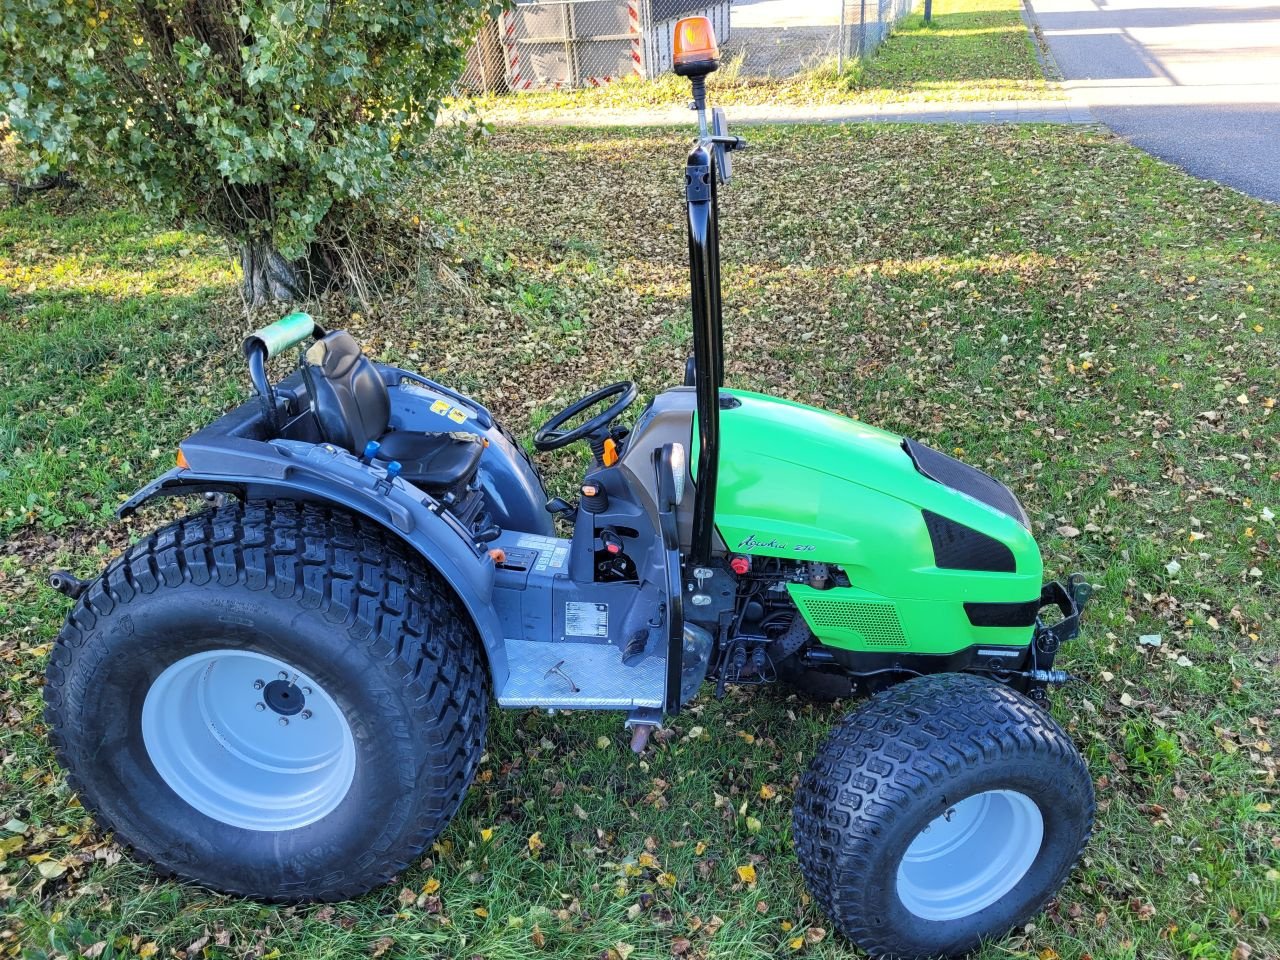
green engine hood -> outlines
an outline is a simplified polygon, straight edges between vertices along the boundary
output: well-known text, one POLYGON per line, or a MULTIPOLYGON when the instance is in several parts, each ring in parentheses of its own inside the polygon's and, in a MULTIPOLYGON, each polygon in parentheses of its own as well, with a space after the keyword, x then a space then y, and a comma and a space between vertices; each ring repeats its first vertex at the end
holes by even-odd
POLYGON ((740 404, 720 411, 721 439, 715 521, 729 552, 838 564, 845 570, 855 591, 867 596, 909 601, 1027 602, 1039 597, 1043 565, 1034 538, 1018 519, 921 473, 904 448, 903 438, 857 421, 797 403, 742 391, 728 391, 740 404), (1013 554, 1012 573, 938 566, 924 510, 1000 542, 1013 554))

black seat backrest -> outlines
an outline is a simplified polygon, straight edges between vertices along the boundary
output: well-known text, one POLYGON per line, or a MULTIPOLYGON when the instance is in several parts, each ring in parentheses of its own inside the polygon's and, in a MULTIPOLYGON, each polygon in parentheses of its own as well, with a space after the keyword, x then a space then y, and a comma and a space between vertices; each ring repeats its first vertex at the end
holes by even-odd
POLYGON ((390 402, 388 390, 374 364, 364 355, 358 343, 346 331, 334 331, 316 342, 305 352, 302 370, 311 398, 313 411, 324 439, 358 455, 362 454, 368 441, 379 439, 388 429, 390 417, 390 402))

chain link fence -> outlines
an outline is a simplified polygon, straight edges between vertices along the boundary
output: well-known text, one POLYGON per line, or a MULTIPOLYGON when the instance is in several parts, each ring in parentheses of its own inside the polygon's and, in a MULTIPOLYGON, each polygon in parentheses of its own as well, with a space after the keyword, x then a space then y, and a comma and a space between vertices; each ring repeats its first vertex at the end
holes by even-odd
POLYGON ((915 0, 518 0, 514 7, 487 23, 468 54, 468 64, 460 85, 465 92, 501 93, 598 87, 626 78, 655 79, 670 71, 672 35, 676 20, 687 15, 709 16, 721 45, 722 69, 742 78, 783 78, 821 69, 843 70, 852 60, 869 56, 890 33, 895 23, 909 12, 915 0))
POLYGON ((896 22, 911 11, 913 0, 735 0, 731 9, 731 31, 728 41, 722 44, 725 60, 744 77, 786 77, 823 68, 842 70, 853 60, 869 56, 888 36, 896 22))

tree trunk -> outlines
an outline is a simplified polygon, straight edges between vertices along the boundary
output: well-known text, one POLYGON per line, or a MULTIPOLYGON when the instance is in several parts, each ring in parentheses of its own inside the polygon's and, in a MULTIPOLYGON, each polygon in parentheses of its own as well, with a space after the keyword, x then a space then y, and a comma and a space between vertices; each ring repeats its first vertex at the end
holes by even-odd
POLYGON ((256 308, 274 301, 292 301, 304 298, 311 286, 306 261, 295 262, 287 260, 267 242, 243 242, 240 247, 240 260, 243 274, 242 292, 247 305, 256 308))

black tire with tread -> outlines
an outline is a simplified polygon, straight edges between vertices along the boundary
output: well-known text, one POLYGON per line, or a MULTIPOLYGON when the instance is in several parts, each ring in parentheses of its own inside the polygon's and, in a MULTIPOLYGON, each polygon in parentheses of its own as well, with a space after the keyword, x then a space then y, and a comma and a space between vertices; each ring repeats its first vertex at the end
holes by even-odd
POLYGON ((392 879, 432 843, 462 803, 483 750, 488 708, 485 667, 475 628, 450 587, 438 574, 371 523, 317 504, 249 501, 185 517, 141 540, 116 559, 76 602, 49 658, 45 696, 52 743, 74 789, 100 826, 164 872, 230 893, 279 902, 348 899, 392 879), (169 789, 150 762, 141 734, 141 701, 158 672, 185 655, 232 644, 278 657, 317 679, 346 715, 358 748, 355 781, 335 810, 312 825, 280 832, 246 830, 206 817, 169 789))
POLYGON ((797 856, 809 891, 845 937, 874 957, 914 958, 962 955, 1028 921, 1055 895, 1082 853, 1091 831, 1094 811, 1093 784, 1082 757, 1066 733, 1046 712, 1006 686, 972 674, 941 674, 908 680, 879 693, 841 721, 822 744, 797 788, 793 827, 797 856), (1040 852, 1023 880, 998 901, 970 916, 941 922, 916 917, 897 897, 895 875, 907 846, 923 828, 953 804, 972 794, 992 789, 1015 789, 1031 797, 1042 812, 1045 833, 1040 852))

